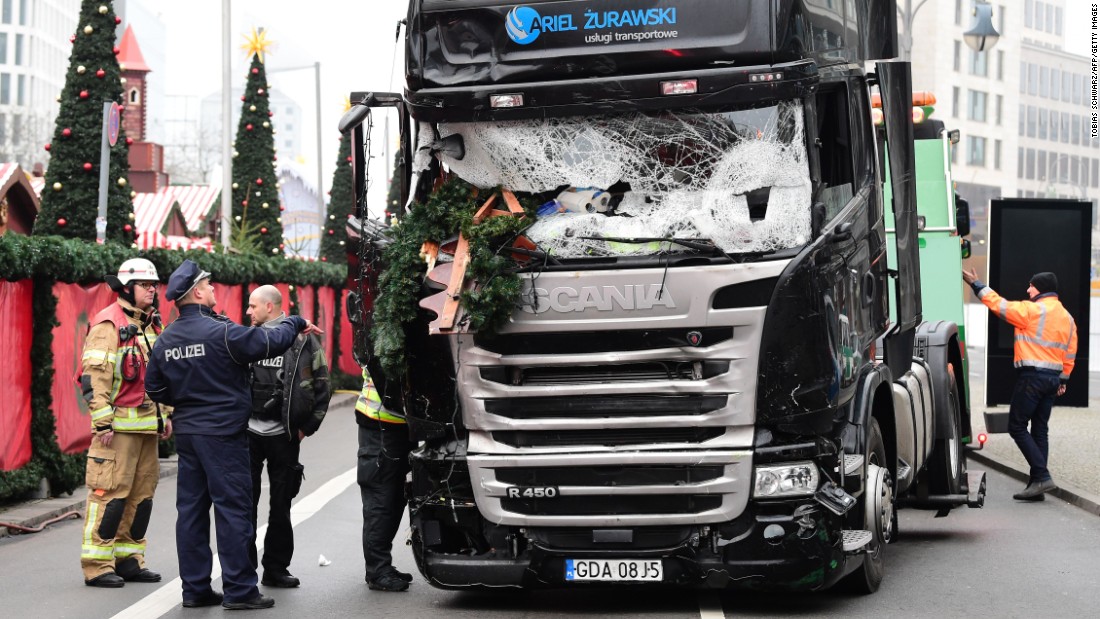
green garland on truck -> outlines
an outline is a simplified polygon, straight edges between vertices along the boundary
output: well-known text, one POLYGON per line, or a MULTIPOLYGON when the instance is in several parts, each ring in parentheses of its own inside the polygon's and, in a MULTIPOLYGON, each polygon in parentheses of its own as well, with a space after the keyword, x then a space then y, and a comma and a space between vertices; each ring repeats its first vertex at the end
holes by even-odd
POLYGON ((463 291, 461 301, 472 330, 494 329, 507 320, 520 296, 522 285, 513 262, 504 250, 535 220, 533 200, 520 200, 528 216, 523 219, 512 217, 493 217, 475 226, 472 218, 490 192, 479 192, 468 183, 454 176, 443 184, 424 202, 416 205, 391 231, 392 242, 383 252, 383 269, 378 280, 379 296, 375 301, 372 332, 373 350, 386 374, 392 378, 402 377, 406 371, 405 330, 416 318, 426 266, 419 252, 426 241, 441 243, 461 232, 468 239, 470 256, 466 278, 479 284, 477 289, 463 291))

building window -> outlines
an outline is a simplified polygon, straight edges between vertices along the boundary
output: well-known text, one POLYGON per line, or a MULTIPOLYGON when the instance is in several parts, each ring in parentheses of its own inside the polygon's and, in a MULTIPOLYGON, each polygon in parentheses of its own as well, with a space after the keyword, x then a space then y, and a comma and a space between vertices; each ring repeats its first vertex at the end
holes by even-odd
POLYGON ((17 81, 17 105, 25 105, 25 91, 26 75, 19 75, 17 81))
POLYGON ((968 90, 968 119, 980 122, 986 122, 987 100, 987 93, 973 90, 968 90))
POLYGON ((1035 178, 1035 150, 1030 148, 1026 152, 1026 159, 1025 178, 1032 180, 1035 178))
POLYGON ((1072 144, 1076 145, 1080 144, 1081 126, 1081 116, 1074 114, 1071 118, 1071 125, 1070 129, 1071 135, 1071 140, 1072 144))
POLYGON ((1044 22, 1044 2, 1035 2, 1035 13, 1033 22, 1035 30, 1042 30, 1044 22))
POLYGON ((1037 111, 1035 107, 1031 106, 1027 106, 1027 130, 1026 135, 1029 137, 1036 137, 1037 111))
POLYGON ((1050 91, 1050 97, 1055 100, 1060 99, 1060 90, 1061 74, 1060 70, 1056 68, 1051 68, 1050 91))
POLYGON ((1001 169, 1001 148, 1002 144, 1001 140, 994 140, 994 163, 993 165, 994 169, 999 170, 1001 169))
POLYGON ((967 141, 968 146, 967 151, 967 165, 985 167, 985 158, 986 138, 982 137, 968 136, 967 141))
MULTIPOLYGON (((1048 175, 1047 152, 1040 149, 1037 154, 1037 164, 1038 180, 1044 181, 1048 175)), ((1055 161, 1055 154, 1051 152, 1050 164, 1053 165, 1055 161)))
POLYGON ((999 94, 995 98, 995 124, 999 126, 1002 125, 1003 96, 999 94))
POLYGON ((961 61, 961 45, 960 41, 953 41, 953 68, 956 72, 960 71, 961 61))
POLYGON ((1081 104, 1082 88, 1082 76, 1079 74, 1073 74, 1073 84, 1072 103, 1076 105, 1081 104))
POLYGON ((997 51, 997 72, 996 76, 997 80, 1002 81, 1004 80, 1004 51, 997 51))
POLYGON ((13 4, 12 0, 3 0, 2 7, 2 22, 5 24, 11 24, 13 15, 13 4))
POLYGON ((1025 136, 1026 109, 1024 105, 1020 104, 1018 107, 1018 136, 1025 136))
POLYGON ((1070 182, 1073 184, 1077 184, 1079 181, 1079 169, 1080 161, 1078 156, 1072 156, 1070 159, 1070 171, 1069 169, 1070 182))
POLYGON ((1060 114, 1061 130, 1061 140, 1064 144, 1069 142, 1070 119, 1070 115, 1064 112, 1060 114))
POLYGON ((1096 188, 1100 187, 1100 159, 1093 158, 1091 162, 1091 187, 1096 188))
POLYGON ((1060 123, 1059 112, 1055 110, 1050 110, 1050 140, 1057 142, 1058 140, 1060 123))
POLYGON ((1037 95, 1038 79, 1038 66, 1032 63, 1028 63, 1028 94, 1033 95, 1037 95))
POLYGON ((19 21, 20 25, 26 25, 28 12, 27 5, 27 0, 20 0, 19 7, 19 21))
POLYGON ((970 74, 982 77, 988 77, 988 53, 970 50, 970 66, 969 68, 970 74))
POLYGON ((0 104, 9 105, 11 101, 11 75, 8 73, 2 73, 0 76, 0 104))
POLYGON ((1069 72, 1063 70, 1062 75, 1061 95, 1062 101, 1069 102, 1071 95, 1071 76, 1069 72))
POLYGON ((1021 146, 1018 150, 1018 159, 1017 178, 1024 178, 1025 170, 1024 171, 1025 157, 1024 150, 1021 146))
POLYGON ((1080 163, 1080 185, 1083 187, 1088 187, 1089 183, 1089 157, 1082 157, 1080 163))
POLYGON ((952 87, 952 103, 951 114, 953 118, 958 118, 959 103, 960 91, 959 87, 952 87))
POLYGON ((1048 128, 1049 118, 1048 111, 1046 108, 1038 110, 1038 139, 1047 139, 1048 133, 1048 128))
POLYGON ((21 66, 23 63, 23 48, 24 34, 16 34, 15 38, 14 61, 15 66, 21 66))
POLYGON ((1046 98, 1049 97, 1049 83, 1050 73, 1048 67, 1040 67, 1039 96, 1046 98))
POLYGON ((962 0, 955 0, 955 12, 954 19, 956 25, 962 25, 962 0))
POLYGON ((136 104, 140 103, 140 96, 137 88, 132 88, 129 93, 128 100, 129 104, 136 104))
POLYGON ((1053 5, 1046 7, 1045 16, 1046 19, 1045 24, 1045 31, 1049 33, 1053 33, 1055 29, 1055 21, 1054 17, 1055 13, 1055 7, 1053 5))
POLYGON ((7 50, 8 34, 5 32, 0 32, 0 65, 7 64, 7 50))
POLYGON ((1000 4, 998 14, 998 26, 997 31, 1003 36, 1006 31, 1005 28, 1005 7, 1000 4))
POLYGON ((1026 0, 1025 5, 1024 18, 1025 16, 1025 27, 1030 28, 1033 26, 1032 13, 1033 15, 1033 0, 1026 0))

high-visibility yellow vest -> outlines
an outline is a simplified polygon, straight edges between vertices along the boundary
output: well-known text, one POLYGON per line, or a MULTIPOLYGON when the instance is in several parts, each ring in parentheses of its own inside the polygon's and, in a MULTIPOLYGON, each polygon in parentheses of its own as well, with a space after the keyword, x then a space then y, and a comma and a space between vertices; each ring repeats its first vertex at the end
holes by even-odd
POLYGON ((406 423, 404 416, 390 411, 385 408, 369 374, 364 367, 363 372, 363 387, 355 406, 356 411, 371 419, 387 423, 402 424, 406 423))

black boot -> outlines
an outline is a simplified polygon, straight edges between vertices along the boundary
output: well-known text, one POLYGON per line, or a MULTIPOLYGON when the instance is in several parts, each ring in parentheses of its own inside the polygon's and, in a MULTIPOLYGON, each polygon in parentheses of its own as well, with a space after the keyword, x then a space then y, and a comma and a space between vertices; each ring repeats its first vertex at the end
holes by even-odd
POLYGON ((94 578, 85 580, 85 584, 88 586, 106 588, 119 588, 124 586, 125 582, 122 577, 113 572, 108 572, 94 578))

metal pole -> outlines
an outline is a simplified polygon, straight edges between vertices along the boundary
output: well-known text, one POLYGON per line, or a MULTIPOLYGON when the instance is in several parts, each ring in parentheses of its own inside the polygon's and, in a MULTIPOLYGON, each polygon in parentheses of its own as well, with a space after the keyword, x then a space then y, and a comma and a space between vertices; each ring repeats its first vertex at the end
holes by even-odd
POLYGON ((323 155, 322 142, 322 123, 321 90, 320 61, 314 62, 316 85, 316 101, 317 161, 317 179, 318 219, 317 238, 317 257, 320 258, 320 248, 322 237, 322 232, 325 228, 326 209, 323 188, 323 170, 322 159, 323 155))
POLYGON ((228 249, 230 245, 230 232, 232 224, 232 147, 230 134, 232 117, 231 106, 231 44, 230 39, 231 19, 230 0, 222 0, 222 42, 223 46, 222 71, 222 159, 223 167, 220 214, 221 242, 224 248, 228 249))
POLYGON ((101 143, 100 169, 98 199, 98 212, 95 224, 96 232, 96 240, 98 244, 104 244, 107 220, 109 170, 110 155, 109 132, 109 120, 114 103, 108 101, 103 103, 103 115, 101 143))

